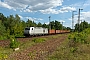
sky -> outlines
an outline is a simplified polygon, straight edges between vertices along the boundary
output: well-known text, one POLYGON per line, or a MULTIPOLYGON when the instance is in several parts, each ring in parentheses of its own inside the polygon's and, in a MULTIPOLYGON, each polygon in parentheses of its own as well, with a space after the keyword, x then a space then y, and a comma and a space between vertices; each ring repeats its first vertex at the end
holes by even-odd
POLYGON ((51 16, 50 21, 54 21, 56 20, 60 22, 63 22, 63 25, 67 27, 72 27, 72 11, 77 11, 75 12, 74 13, 74 24, 76 24, 78 20, 78 13, 79 9, 83 9, 84 10, 80 10, 80 20, 84 21, 84 20, 89 23, 90 23, 90 0, 0 0, 0 13, 3 13, 6 17, 10 15, 14 15, 14 17, 17 13, 21 19, 22 20, 27 21, 29 19, 37 23, 40 22, 43 24, 44 23, 48 24, 49 22, 49 16, 51 16))

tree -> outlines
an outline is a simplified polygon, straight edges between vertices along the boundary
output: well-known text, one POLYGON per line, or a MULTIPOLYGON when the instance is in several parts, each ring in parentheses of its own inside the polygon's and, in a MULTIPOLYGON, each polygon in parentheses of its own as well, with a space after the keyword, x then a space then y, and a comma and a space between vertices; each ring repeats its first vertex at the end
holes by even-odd
POLYGON ((5 28, 5 27, 0 20, 0 35, 4 35, 6 31, 5 28))
POLYGON ((67 29, 64 25, 63 28, 63 30, 66 30, 67 29))
POLYGON ((71 28, 69 27, 66 28, 67 30, 71 30, 71 28))
POLYGON ((14 27, 16 23, 15 24, 15 19, 13 15, 9 15, 11 16, 7 17, 7 23, 8 27, 10 30, 10 35, 13 35, 14 31, 13 32, 13 27, 14 27))
POLYGON ((20 23, 15 25, 13 28, 14 30, 13 31, 15 32, 13 33, 15 37, 19 37, 23 36, 24 30, 23 24, 20 22, 20 23))
POLYGON ((33 21, 28 19, 27 23, 26 21, 26 26, 29 27, 36 26, 36 23, 33 21))
POLYGON ((6 18, 1 12, 0 15, 0 20, 2 20, 2 24, 6 19, 6 18))
POLYGON ((55 22, 53 20, 51 23, 50 21, 51 27, 51 29, 55 29, 55 22))
POLYGON ((24 28, 27 27, 26 22, 22 20, 21 22, 24 28))
POLYGON ((79 23, 81 24, 75 24, 75 31, 78 31, 80 28, 80 32, 84 30, 89 27, 89 26, 88 22, 84 21, 84 22, 79 23))
POLYGON ((14 20, 15 24, 13 27, 13 35, 16 37, 24 36, 23 35, 24 28, 22 23, 20 17, 16 14, 14 19, 16 20, 14 20))
POLYGON ((21 22, 20 18, 16 13, 15 18, 15 24, 19 24, 21 22))
POLYGON ((0 22, 0 39, 4 39, 6 34, 5 26, 3 25, 1 19, 0 22))
POLYGON ((62 28, 62 24, 59 22, 55 20, 55 29, 57 30, 61 30, 62 28))
POLYGON ((75 31, 78 31, 79 25, 77 24, 75 24, 75 31))
POLYGON ((90 28, 90 24, 89 23, 88 28, 90 28))
POLYGON ((88 28, 88 24, 89 26, 88 22, 85 21, 81 23, 83 23, 83 29, 84 29, 88 28))
POLYGON ((35 27, 38 25, 33 21, 32 26, 35 27))
POLYGON ((37 25, 37 27, 42 27, 42 24, 39 22, 37 25))
POLYGON ((48 28, 48 24, 47 26, 44 22, 44 24, 42 24, 43 29, 44 28, 48 28))

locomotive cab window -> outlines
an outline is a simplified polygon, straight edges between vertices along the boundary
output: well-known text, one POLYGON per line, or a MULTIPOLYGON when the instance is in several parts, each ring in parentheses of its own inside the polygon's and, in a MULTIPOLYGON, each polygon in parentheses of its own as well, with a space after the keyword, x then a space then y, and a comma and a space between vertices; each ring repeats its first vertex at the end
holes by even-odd
POLYGON ((25 30, 30 30, 30 28, 25 28, 25 30))
POLYGON ((32 29, 33 31, 33 28, 32 29))

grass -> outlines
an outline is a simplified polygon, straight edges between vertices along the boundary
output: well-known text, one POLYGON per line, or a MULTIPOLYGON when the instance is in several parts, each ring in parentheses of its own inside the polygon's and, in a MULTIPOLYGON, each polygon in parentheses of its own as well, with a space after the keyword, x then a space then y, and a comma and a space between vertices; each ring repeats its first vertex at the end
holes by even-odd
POLYGON ((58 35, 52 35, 49 37, 48 38, 49 40, 57 38, 63 35, 59 34, 56 34, 58 35))
POLYGON ((44 38, 35 38, 31 40, 36 43, 41 43, 46 41, 48 39, 44 38))
POLYGON ((34 52, 29 52, 28 56, 32 59, 34 59, 36 54, 36 51, 32 51, 34 52))
MULTIPOLYGON (((47 60, 90 60, 90 56, 89 58, 90 54, 90 34, 87 39, 88 43, 89 44, 78 44, 78 46, 76 48, 70 47, 69 46, 70 43, 68 39, 64 40, 61 44, 56 50, 57 51, 55 51, 50 55, 47 57, 47 60)), ((48 38, 35 38, 31 40, 33 41, 29 41, 21 43, 20 42, 20 47, 19 45, 20 50, 18 51, 16 51, 16 53, 21 52, 21 51, 34 45, 37 43, 42 43, 48 40, 55 39, 53 38, 57 38, 62 34, 58 35, 54 36, 56 35, 49 36, 48 38)), ((13 53, 13 50, 11 48, 7 47, 0 47, 0 60, 6 60, 4 59, 8 60, 6 59, 10 56, 9 55, 13 53)), ((28 54, 31 58, 32 56, 32 60, 33 59, 35 55, 35 50, 34 52, 31 52, 28 54)), ((43 53, 42 51, 41 53, 43 53)))
POLYGON ((67 39, 67 40, 64 40, 64 42, 57 49, 55 52, 53 52, 51 55, 48 56, 47 58, 47 60, 90 60, 90 34, 87 39, 89 43, 88 44, 78 44, 78 46, 74 48, 71 47, 69 47, 69 40, 67 39), (75 51, 74 50, 75 50, 75 51), (73 52, 74 51, 74 52, 73 52))
POLYGON ((0 60, 4 60, 8 58, 9 57, 9 53, 10 54, 14 51, 8 47, 0 47, 0 60))
POLYGON ((20 50, 23 50, 34 45, 35 45, 35 43, 31 41, 27 41, 27 42, 20 43, 20 47, 19 45, 20 50))
MULTIPOLYGON (((35 38, 31 40, 28 40, 25 42, 20 43, 19 48, 21 48, 17 51, 12 51, 14 50, 9 47, 10 46, 6 47, 0 47, 0 60, 5 60, 6 59, 7 60, 8 57, 10 60, 9 55, 13 53, 18 53, 24 50, 25 49, 26 49, 38 43, 42 43, 48 40, 51 40, 55 38, 58 38, 61 34, 58 35, 52 35, 48 37, 44 38, 35 38)), ((29 57, 30 55, 33 59, 34 53, 30 52, 29 55, 29 57)), ((13 58, 13 60, 14 60, 14 59, 13 58)))

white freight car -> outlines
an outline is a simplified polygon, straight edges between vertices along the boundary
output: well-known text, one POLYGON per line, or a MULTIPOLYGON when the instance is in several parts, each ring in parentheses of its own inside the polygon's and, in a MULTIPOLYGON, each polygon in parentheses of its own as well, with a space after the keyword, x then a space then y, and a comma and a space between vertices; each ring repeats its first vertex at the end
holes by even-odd
POLYGON ((27 35, 32 35, 30 36, 34 35, 32 36, 37 35, 44 35, 48 34, 48 29, 47 28, 37 27, 26 27, 24 31, 24 35, 26 36, 27 35))

